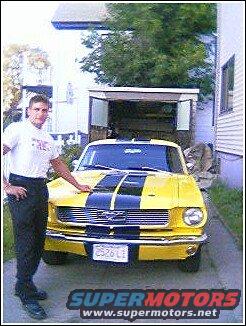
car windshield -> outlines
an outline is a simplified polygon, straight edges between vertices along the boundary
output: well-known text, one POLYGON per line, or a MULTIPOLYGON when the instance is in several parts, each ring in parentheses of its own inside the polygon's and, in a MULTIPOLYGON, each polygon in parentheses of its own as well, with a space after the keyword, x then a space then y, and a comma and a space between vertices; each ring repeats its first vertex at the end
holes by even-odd
POLYGON ((150 144, 104 144, 102 145, 91 145, 87 150, 77 169, 77 170, 98 169, 124 170, 160 171, 179 173, 184 173, 177 148, 169 146, 150 144))

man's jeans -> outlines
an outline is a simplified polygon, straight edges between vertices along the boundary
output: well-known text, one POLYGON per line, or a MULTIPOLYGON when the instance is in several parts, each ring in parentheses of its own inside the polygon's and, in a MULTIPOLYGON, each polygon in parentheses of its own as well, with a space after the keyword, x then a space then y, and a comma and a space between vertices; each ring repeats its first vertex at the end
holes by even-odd
POLYGON ((40 178, 31 178, 10 174, 9 181, 13 186, 21 186, 27 189, 27 197, 18 201, 14 195, 8 195, 8 203, 12 217, 17 265, 17 281, 16 286, 19 291, 25 291, 26 285, 32 283, 32 279, 38 267, 42 255, 44 244, 48 213, 48 192, 46 184, 46 179, 40 178))

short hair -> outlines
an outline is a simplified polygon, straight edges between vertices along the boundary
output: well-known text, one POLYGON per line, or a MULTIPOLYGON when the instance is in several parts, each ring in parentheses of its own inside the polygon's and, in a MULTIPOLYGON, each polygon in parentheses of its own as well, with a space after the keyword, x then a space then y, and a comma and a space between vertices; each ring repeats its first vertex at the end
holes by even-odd
POLYGON ((45 104, 49 107, 50 107, 50 103, 48 98, 44 95, 43 94, 39 94, 34 96, 30 99, 29 104, 29 108, 31 108, 34 103, 36 103, 41 102, 45 104))

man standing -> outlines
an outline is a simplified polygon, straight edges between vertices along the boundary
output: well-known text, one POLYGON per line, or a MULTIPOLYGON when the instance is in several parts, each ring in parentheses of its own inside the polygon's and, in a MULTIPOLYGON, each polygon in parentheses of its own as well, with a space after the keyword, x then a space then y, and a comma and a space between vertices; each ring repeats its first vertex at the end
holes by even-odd
POLYGON ((3 154, 10 152, 11 160, 9 182, 4 176, 4 190, 8 196, 8 202, 12 218, 17 264, 17 281, 15 287, 15 293, 20 299, 25 309, 32 318, 39 319, 45 319, 47 316, 44 310, 39 304, 37 300, 42 300, 47 298, 47 292, 37 289, 33 282, 33 277, 38 267, 42 254, 44 246, 48 212, 48 190, 46 184, 47 172, 51 163, 54 170, 62 177, 82 192, 90 192, 91 188, 87 185, 80 185, 71 174, 67 166, 60 158, 53 139, 42 127, 48 117, 49 105, 48 99, 42 95, 36 95, 29 101, 28 118, 26 121, 13 123, 6 128, 4 133, 3 148, 3 154))

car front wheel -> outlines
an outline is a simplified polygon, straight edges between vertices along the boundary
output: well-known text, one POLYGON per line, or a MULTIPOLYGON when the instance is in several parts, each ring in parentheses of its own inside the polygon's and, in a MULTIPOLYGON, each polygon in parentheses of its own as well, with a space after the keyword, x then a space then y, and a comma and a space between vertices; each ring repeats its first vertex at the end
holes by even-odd
POLYGON ((45 250, 43 253, 42 258, 45 263, 49 265, 61 265, 65 263, 66 262, 67 254, 68 253, 63 252, 53 251, 45 250))
POLYGON ((179 261, 179 266, 180 270, 184 271, 185 272, 196 272, 199 270, 201 258, 201 247, 199 247, 199 248, 195 254, 183 260, 179 261))

